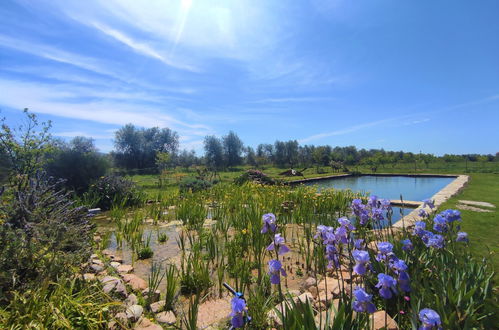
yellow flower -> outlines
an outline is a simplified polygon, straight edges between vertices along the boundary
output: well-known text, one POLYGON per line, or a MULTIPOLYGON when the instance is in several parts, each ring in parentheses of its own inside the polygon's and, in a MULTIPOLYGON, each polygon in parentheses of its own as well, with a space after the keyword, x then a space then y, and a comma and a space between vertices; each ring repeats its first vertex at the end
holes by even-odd
POLYGON ((242 231, 242 234, 246 234, 247 232, 246 228, 245 230, 244 228, 242 231))

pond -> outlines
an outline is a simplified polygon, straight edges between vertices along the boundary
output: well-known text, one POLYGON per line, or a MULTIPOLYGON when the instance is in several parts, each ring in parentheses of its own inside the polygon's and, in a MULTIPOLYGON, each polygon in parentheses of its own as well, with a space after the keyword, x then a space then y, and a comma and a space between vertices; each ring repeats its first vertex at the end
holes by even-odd
MULTIPOLYGON (((431 197, 455 179, 455 177, 431 176, 393 176, 371 175, 365 175, 361 176, 345 176, 312 181, 305 183, 305 185, 312 186, 317 186, 319 191, 325 188, 331 188, 343 190, 349 189, 355 192, 367 193, 382 198, 394 200, 400 200, 401 195, 405 201, 420 201, 431 197)), ((393 207, 392 224, 411 212, 410 208, 393 207)))

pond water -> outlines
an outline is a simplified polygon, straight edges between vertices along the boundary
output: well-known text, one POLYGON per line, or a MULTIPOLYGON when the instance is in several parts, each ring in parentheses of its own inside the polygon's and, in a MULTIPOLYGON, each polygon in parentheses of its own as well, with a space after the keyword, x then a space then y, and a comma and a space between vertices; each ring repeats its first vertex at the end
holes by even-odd
POLYGON ((401 194, 404 200, 415 201, 422 201, 423 199, 430 198, 439 191, 454 180, 454 177, 435 177, 417 176, 413 177, 407 176, 381 176, 366 175, 362 176, 352 176, 314 181, 305 185, 316 185, 320 191, 323 188, 348 189, 373 195, 387 199, 400 200, 401 194))
MULTIPOLYGON (((365 175, 363 176, 351 176, 327 179, 310 182, 305 184, 311 186, 317 186, 319 191, 325 188, 332 188, 344 190, 349 189, 356 192, 368 193, 370 195, 375 195, 381 198, 395 200, 400 200, 401 195, 405 201, 422 201, 423 199, 430 198, 439 191, 454 180, 454 177, 409 176, 383 176, 365 175)), ((411 212, 410 208, 393 207, 392 224, 411 212)), ((387 225, 387 221, 382 225, 387 225)))

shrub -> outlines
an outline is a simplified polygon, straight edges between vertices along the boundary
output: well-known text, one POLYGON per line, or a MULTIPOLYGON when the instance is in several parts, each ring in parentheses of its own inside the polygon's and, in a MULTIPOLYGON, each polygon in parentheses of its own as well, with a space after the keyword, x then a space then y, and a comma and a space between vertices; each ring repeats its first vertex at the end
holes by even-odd
POLYGON ((245 172, 235 179, 234 181, 237 185, 241 185, 247 182, 253 182, 261 184, 269 185, 273 185, 277 183, 276 181, 262 172, 257 170, 250 169, 245 172))
POLYGON ((141 205, 145 199, 145 194, 139 190, 134 182, 128 179, 114 175, 107 176, 103 176, 92 185, 89 190, 84 196, 85 199, 90 202, 93 206, 101 208, 103 210, 110 210, 113 204, 120 205, 121 207, 141 205))
POLYGON ((43 281, 54 281, 61 276, 69 274, 72 269, 86 260, 90 254, 91 248, 91 234, 94 226, 90 223, 85 207, 75 207, 67 192, 59 189, 60 182, 49 182, 42 174, 30 180, 28 185, 20 190, 12 189, 0 196, 0 244, 2 248, 0 252, 0 298, 6 298, 10 290, 23 290, 36 287, 43 281))
POLYGON ((201 179, 190 177, 189 177, 182 179, 182 180, 179 185, 179 190, 182 192, 195 192, 208 189, 212 186, 212 183, 209 181, 201 179))

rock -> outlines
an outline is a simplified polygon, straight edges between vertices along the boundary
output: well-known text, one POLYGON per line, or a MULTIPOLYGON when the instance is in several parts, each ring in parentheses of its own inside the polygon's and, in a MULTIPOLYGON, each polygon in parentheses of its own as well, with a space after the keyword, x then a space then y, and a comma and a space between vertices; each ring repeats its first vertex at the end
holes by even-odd
POLYGON ((327 288, 328 296, 334 295, 332 296, 339 296, 341 289, 340 284, 341 286, 341 280, 335 279, 328 277, 324 278, 326 279, 321 280, 321 282, 319 282, 318 287, 319 294, 320 296, 320 292, 324 291, 325 292, 327 288))
POLYGON ((301 288, 302 288, 304 292, 305 291, 309 290, 309 288, 317 285, 317 281, 316 279, 312 277, 309 277, 302 283, 301 288))
POLYGON ((111 250, 105 249, 106 250, 102 250, 102 254, 109 257, 109 256, 113 255, 113 252, 111 250))
POLYGON ((127 307, 137 304, 138 304, 138 299, 136 295, 132 293, 125 299, 125 301, 124 302, 127 307))
MULTIPOLYGON (((156 302, 160 300, 160 296, 161 292, 158 290, 156 290, 150 299, 150 302, 156 302)), ((142 291, 142 296, 143 294, 144 299, 148 299, 149 297, 149 288, 146 288, 146 289, 142 291)))
POLYGON ((306 303, 308 301, 309 303, 313 303, 314 298, 312 294, 310 292, 306 292, 297 297, 293 298, 296 304, 298 301, 302 303, 306 303))
POLYGON ((286 293, 293 297, 296 297, 301 295, 302 294, 301 291, 297 290, 290 290, 286 293))
POLYGON ((100 265, 94 264, 93 263, 90 267, 90 268, 94 273, 98 273, 103 271, 104 269, 104 267, 100 265))
POLYGON ((127 273, 131 273, 134 269, 133 266, 125 264, 118 264, 120 265, 116 268, 119 273, 123 274, 127 273))
POLYGON ((397 323, 388 315, 387 315, 385 311, 378 311, 376 312, 370 316, 371 321, 372 320, 374 319, 374 330, 386 329, 387 330, 397 330, 399 329, 397 323), (385 314, 386 316, 386 328, 385 325, 385 314))
POLYGON ((102 241, 102 239, 100 235, 95 235, 93 238, 96 243, 98 243, 102 241))
POLYGON ((176 318, 175 314, 171 311, 165 311, 163 312, 157 313, 155 317, 157 322, 162 323, 169 324, 167 325, 172 325, 176 323, 176 318))
POLYGON ((126 309, 125 314, 126 312, 126 317, 131 320, 136 321, 142 316, 143 311, 143 307, 137 304, 130 306, 126 309))
POLYGON ((93 254, 90 256, 90 260, 94 259, 98 259, 98 255, 97 254, 93 254))
MULTIPOLYGON (((267 316, 271 322, 279 326, 282 326, 282 323, 278 315, 279 315, 277 311, 281 312, 284 316, 286 313, 286 306, 287 304, 288 308, 292 308, 292 305, 288 302, 284 302, 276 305, 275 308, 268 312, 267 316)), ((313 304, 313 297, 311 293, 307 292, 306 292, 301 295, 293 298, 294 303, 297 304, 304 303, 308 300, 310 304, 313 304)))
POLYGON ((99 266, 104 266, 104 264, 101 260, 97 258, 98 259, 93 259, 91 260, 92 264, 101 265, 99 266))
POLYGON ((147 288, 147 282, 134 274, 124 274, 123 279, 126 283, 130 285, 134 291, 142 291, 147 288))
POLYGON ((320 313, 318 313, 315 317, 315 322, 318 328, 322 330, 327 329, 327 325, 332 325, 337 311, 338 311, 339 301, 339 299, 334 299, 333 302, 334 309, 330 309, 328 310, 324 308, 320 309, 320 313))
POLYGON ((163 329, 160 325, 152 323, 149 319, 145 317, 141 317, 139 321, 136 324, 133 329, 138 330, 161 330, 163 329))
POLYGON ((110 276, 105 276, 100 280, 103 285, 103 291, 106 293, 116 292, 118 294, 126 298, 127 294, 126 288, 122 280, 118 278, 110 276))
POLYGON ((228 319, 229 315, 231 312, 231 297, 227 297, 220 299, 207 301, 199 305, 198 313, 197 326, 199 328, 205 328, 209 326, 220 322, 220 321, 228 319))
POLYGON ((150 305, 150 309, 153 313, 157 313, 163 310, 165 305, 165 301, 163 300, 161 301, 155 302, 150 305))
POLYGON ((111 266, 116 269, 120 266, 121 266, 121 264, 117 262, 113 261, 110 263, 111 266))
POLYGON ((123 263, 123 259, 121 257, 113 255, 110 256, 110 257, 113 261, 121 263, 123 263))
POLYGON ((95 274, 89 273, 85 273, 87 274, 83 274, 83 279, 86 281, 92 281, 96 280, 96 278, 95 274))
POLYGON ((92 209, 88 209, 88 214, 91 215, 95 215, 100 213, 101 211, 101 209, 99 208, 94 208, 92 209))
POLYGON ((308 290, 308 292, 310 292, 315 299, 318 295, 319 294, 318 289, 317 287, 313 286, 314 287, 310 287, 308 290))

